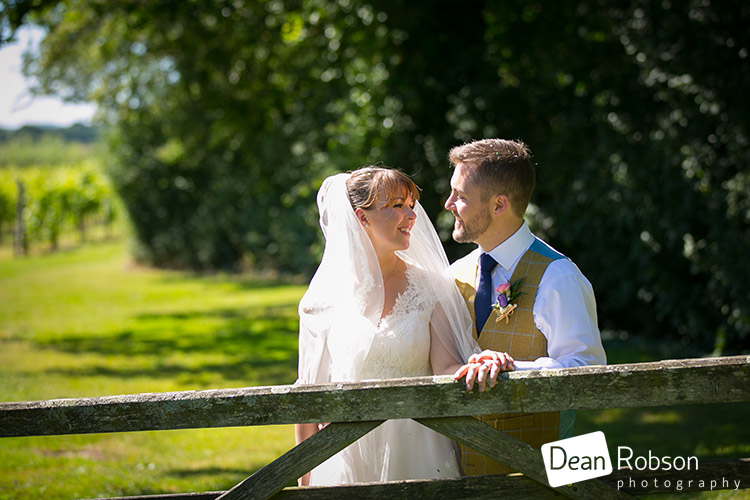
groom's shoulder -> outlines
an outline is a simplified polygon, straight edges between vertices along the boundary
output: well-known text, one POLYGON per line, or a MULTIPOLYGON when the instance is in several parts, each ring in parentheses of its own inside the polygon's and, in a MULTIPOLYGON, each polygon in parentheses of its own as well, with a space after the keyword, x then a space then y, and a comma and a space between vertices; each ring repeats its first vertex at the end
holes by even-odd
POLYGON ((450 267, 451 272, 456 279, 463 280, 473 280, 476 272, 476 268, 479 256, 480 250, 481 249, 477 248, 465 256, 455 261, 450 267))
POLYGON ((535 235, 532 243, 528 249, 532 251, 545 257, 551 261, 562 260, 570 260, 569 258, 551 246, 550 244, 536 236, 535 235))
POLYGON ((586 281, 586 278, 570 257, 561 253, 545 241, 535 236, 535 240, 529 249, 549 259, 549 264, 544 273, 545 279, 554 281, 555 279, 567 276, 572 276, 582 278, 586 281))

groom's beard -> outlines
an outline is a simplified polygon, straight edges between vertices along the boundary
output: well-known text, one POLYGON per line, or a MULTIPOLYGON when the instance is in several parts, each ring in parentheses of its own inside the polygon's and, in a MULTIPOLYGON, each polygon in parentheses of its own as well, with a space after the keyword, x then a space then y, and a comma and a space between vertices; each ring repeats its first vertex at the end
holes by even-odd
POLYGON ((481 235, 485 233, 491 224, 492 220, 488 212, 483 211, 469 219, 456 219, 452 236, 455 241, 461 243, 468 243, 475 242, 481 235))

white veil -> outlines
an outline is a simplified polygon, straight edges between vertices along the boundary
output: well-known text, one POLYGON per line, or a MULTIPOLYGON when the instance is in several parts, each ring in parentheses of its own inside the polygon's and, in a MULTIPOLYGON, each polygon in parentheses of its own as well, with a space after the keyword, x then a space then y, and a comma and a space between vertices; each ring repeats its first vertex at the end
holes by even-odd
MULTIPOLYGON (((298 383, 307 384, 359 380, 359 372, 368 353, 382 313, 384 302, 383 279, 373 246, 367 234, 355 215, 347 193, 346 182, 351 174, 337 174, 324 180, 317 197, 321 226, 326 242, 322 260, 299 306, 300 323, 298 383)), ((417 202, 415 210, 417 217, 411 233, 409 250, 396 252, 408 264, 421 268, 428 272, 438 303, 432 317, 432 327, 448 350, 458 362, 465 363, 470 355, 480 350, 472 336, 472 323, 465 303, 450 273, 448 260, 436 232, 423 208, 417 202)))

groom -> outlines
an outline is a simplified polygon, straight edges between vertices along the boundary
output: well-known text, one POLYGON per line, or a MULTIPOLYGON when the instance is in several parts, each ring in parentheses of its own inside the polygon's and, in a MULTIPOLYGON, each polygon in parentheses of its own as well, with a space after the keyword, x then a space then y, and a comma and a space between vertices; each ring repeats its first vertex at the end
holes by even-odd
MULTIPOLYGON (((453 264, 451 268, 475 324, 475 335, 481 348, 507 353, 514 359, 516 369, 545 369, 604 364, 606 360, 597 324, 596 307, 592 286, 572 261, 532 234, 523 217, 535 186, 535 172, 529 148, 519 140, 484 139, 453 148, 448 155, 454 170, 450 183, 451 194, 445 205, 455 218, 453 237, 456 242, 476 243, 479 247, 453 264), (497 287, 518 282, 521 295, 507 304, 517 306, 507 318, 498 319, 498 310, 491 306, 498 301, 497 287)), ((539 448, 545 443, 571 436, 575 412, 546 412, 485 415, 477 417, 510 435, 539 448)), ((509 468, 462 445, 462 461, 466 475, 502 474, 512 472, 509 468)))

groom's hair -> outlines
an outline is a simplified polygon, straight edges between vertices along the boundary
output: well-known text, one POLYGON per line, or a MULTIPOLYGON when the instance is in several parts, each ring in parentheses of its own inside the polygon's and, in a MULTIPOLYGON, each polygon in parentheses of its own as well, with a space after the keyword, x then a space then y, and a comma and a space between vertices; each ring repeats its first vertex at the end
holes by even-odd
POLYGON ((353 209, 361 208, 366 209, 371 208, 377 202, 378 196, 382 191, 385 198, 385 206, 392 205, 397 198, 410 195, 415 203, 419 200, 420 192, 418 187, 409 176, 399 170, 388 168, 372 166, 367 166, 353 171, 346 183, 348 195, 353 209))
POLYGON ((494 138, 479 140, 454 147, 449 151, 449 160, 454 167, 460 163, 469 167, 469 180, 480 187, 483 201, 487 201, 493 196, 503 194, 507 196, 510 201, 512 209, 517 216, 523 217, 530 201, 535 185, 535 171, 530 151, 527 145, 520 141, 494 138))

